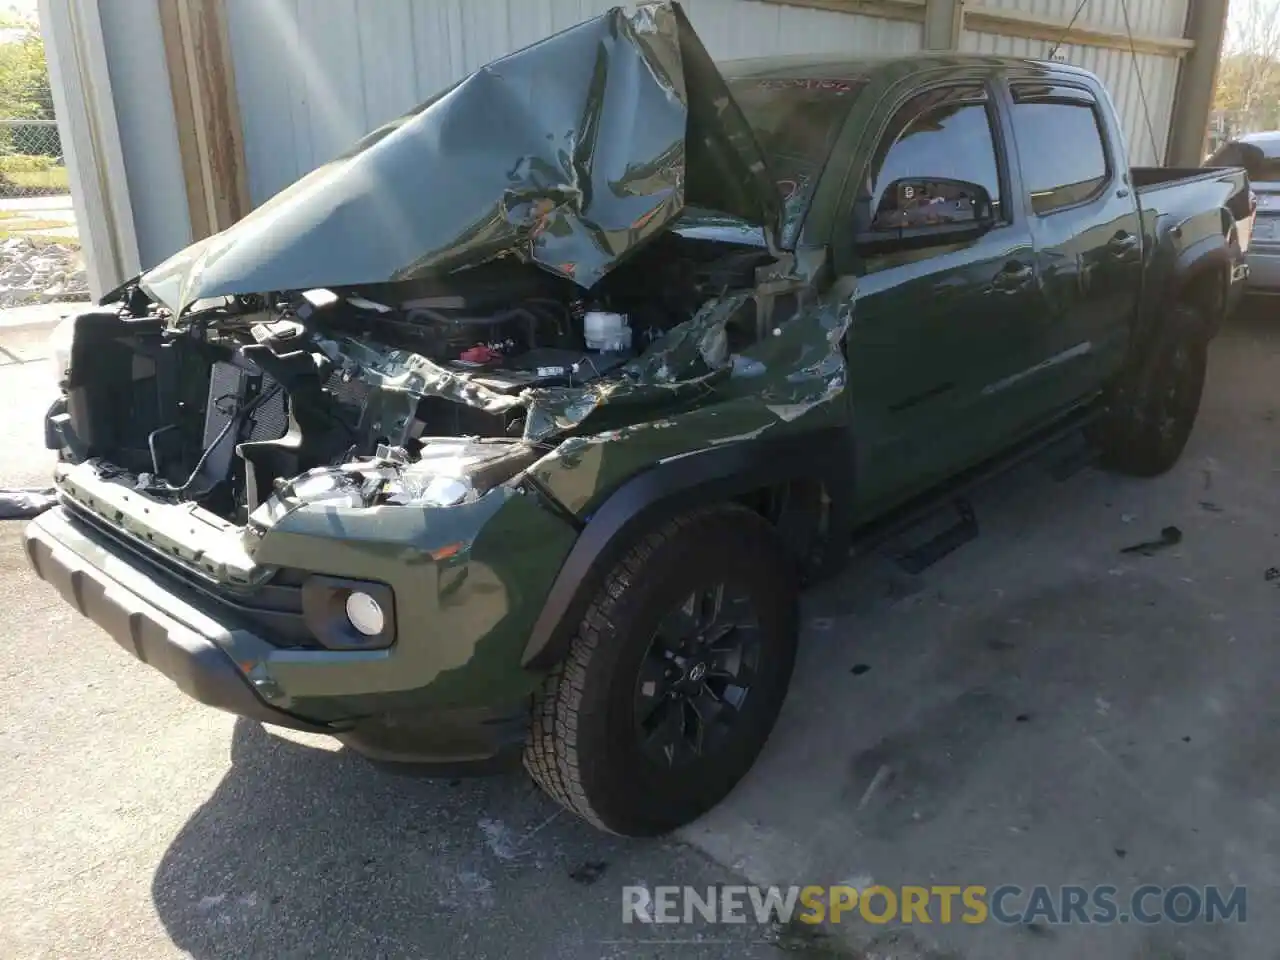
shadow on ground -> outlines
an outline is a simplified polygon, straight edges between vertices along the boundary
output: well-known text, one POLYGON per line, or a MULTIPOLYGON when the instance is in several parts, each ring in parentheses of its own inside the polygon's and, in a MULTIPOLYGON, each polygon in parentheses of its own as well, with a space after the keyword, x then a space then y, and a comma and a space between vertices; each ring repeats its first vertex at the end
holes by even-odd
POLYGON ((737 882, 701 855, 671 841, 630 841, 604 835, 562 812, 519 772, 495 777, 430 780, 385 773, 356 755, 288 740, 244 719, 233 729, 230 772, 170 844, 154 876, 151 890, 156 909, 175 945, 197 958, 251 957, 587 957, 634 956, 763 957, 777 954, 753 929, 701 931, 689 944, 690 929, 639 929, 621 923, 621 886, 632 884, 737 882))

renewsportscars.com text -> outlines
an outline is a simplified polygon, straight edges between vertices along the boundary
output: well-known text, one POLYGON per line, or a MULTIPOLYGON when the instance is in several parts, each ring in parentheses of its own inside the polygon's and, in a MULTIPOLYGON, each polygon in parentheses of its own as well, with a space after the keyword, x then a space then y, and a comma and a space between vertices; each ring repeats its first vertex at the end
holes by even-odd
POLYGON ((1114 885, 1017 886, 945 885, 855 888, 846 885, 771 887, 736 885, 700 888, 676 886, 627 886, 622 889, 622 918, 624 923, 673 924, 701 922, 724 923, 786 923, 953 924, 1126 924, 1247 922, 1247 888, 1180 884, 1171 886, 1141 885, 1124 892, 1114 885))

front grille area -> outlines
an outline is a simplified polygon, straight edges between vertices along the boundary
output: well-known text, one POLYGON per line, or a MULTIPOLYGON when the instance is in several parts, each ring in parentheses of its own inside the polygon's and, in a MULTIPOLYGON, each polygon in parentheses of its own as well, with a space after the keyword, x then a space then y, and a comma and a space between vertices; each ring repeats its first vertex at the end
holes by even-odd
POLYGON ((110 546, 127 555, 130 564, 147 572, 155 581, 221 622, 252 631, 268 641, 282 647, 316 649, 321 648, 305 625, 302 614, 301 583, 304 575, 296 571, 279 571, 269 582, 250 589, 230 589, 189 576, 145 548, 137 541, 82 507, 64 500, 63 505, 73 522, 109 542, 110 546))
POLYGON ((212 485, 225 480, 231 471, 236 445, 243 441, 264 441, 280 439, 287 432, 288 418, 285 395, 272 378, 253 368, 219 361, 211 367, 202 448, 208 451, 201 473, 212 485), (230 426, 233 419, 241 421, 237 426, 230 426), (251 405, 248 415, 240 413, 251 405))

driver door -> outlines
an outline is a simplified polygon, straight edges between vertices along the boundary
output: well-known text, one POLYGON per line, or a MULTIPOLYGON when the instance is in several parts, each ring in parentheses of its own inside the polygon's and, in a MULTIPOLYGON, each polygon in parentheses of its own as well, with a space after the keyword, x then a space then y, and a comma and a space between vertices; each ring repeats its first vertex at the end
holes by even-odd
POLYGON ((853 420, 859 446, 857 479, 860 505, 875 511, 904 500, 997 453, 1023 430, 1029 413, 1008 386, 1041 360, 1036 324, 1031 321, 1041 307, 1031 233, 1023 209, 1009 200, 1018 195, 997 113, 985 83, 966 82, 934 87, 910 97, 897 107, 872 156, 857 199, 873 212, 900 202, 885 194, 902 179, 957 180, 979 185, 991 195, 994 225, 977 239, 948 237, 896 251, 879 245, 873 254, 852 245, 849 269, 857 274, 857 294, 846 344, 853 420))

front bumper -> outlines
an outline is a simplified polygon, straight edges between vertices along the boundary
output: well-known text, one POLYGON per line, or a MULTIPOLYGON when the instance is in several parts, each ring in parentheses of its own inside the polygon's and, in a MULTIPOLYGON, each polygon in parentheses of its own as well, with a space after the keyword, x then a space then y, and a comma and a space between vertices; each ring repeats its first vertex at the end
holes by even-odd
POLYGON ((61 506, 48 511, 29 524, 24 533, 24 545, 29 562, 37 574, 52 585, 79 612, 103 628, 118 645, 171 680, 185 694, 198 702, 245 717, 311 732, 338 732, 341 727, 310 721, 271 706, 255 691, 253 683, 225 651, 237 631, 140 572, 119 550, 77 524, 61 506))
MULTIPOLYGON (((424 703, 411 692, 388 698, 352 698, 342 693, 304 700, 304 708, 347 713, 340 721, 309 718, 279 705, 295 703, 269 669, 273 655, 293 654, 231 619, 175 578, 152 575, 131 552, 63 507, 56 507, 33 520, 24 531, 24 546, 31 567, 76 609, 99 626, 122 648, 172 681, 185 695, 203 704, 250 719, 304 731, 331 734, 356 751, 377 760, 422 764, 444 773, 481 772, 505 767, 519 756, 528 723, 530 701, 525 697, 497 703, 440 705, 424 703)), ((339 670, 351 653, 310 651, 299 653, 316 665, 325 662, 339 670)))

